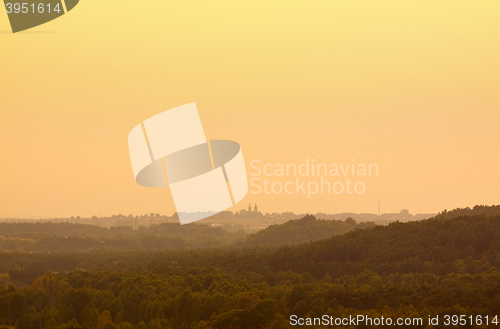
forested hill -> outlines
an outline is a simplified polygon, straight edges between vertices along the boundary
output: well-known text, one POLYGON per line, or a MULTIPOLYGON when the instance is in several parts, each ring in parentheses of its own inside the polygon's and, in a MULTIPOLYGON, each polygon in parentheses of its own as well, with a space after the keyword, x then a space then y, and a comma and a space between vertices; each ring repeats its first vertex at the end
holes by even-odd
POLYGON ((27 239, 36 239, 42 236, 65 236, 88 237, 93 237, 97 238, 118 236, 123 237, 131 237, 135 238, 142 235, 171 236, 191 237, 194 236, 209 236, 218 237, 230 234, 219 227, 211 227, 207 225, 181 225, 178 223, 165 223, 148 227, 141 226, 135 230, 129 226, 120 226, 107 228, 89 224, 38 222, 40 223, 6 223, 4 222, 0 224, 0 235, 5 236, 27 239))
POLYGON ((229 232, 219 227, 210 227, 206 225, 181 225, 177 223, 166 223, 145 228, 141 226, 135 230, 131 227, 125 226, 105 228, 87 224, 61 223, 48 223, 0 223, 0 251, 44 252, 68 251, 123 250, 156 250, 210 247, 228 245, 239 239, 243 239, 247 236, 244 231, 229 232))
POLYGON ((236 273, 256 272, 262 275, 268 270, 275 272, 291 270, 298 273, 309 273, 319 279, 327 273, 333 277, 355 274, 367 269, 382 275, 390 273, 419 273, 426 272, 442 275, 456 271, 473 273, 494 266, 500 266, 500 217, 471 216, 449 219, 432 219, 421 221, 404 223, 396 222, 386 226, 379 226, 369 229, 359 229, 327 239, 294 246, 269 247, 197 249, 155 252, 124 253, 118 252, 100 253, 97 260, 94 253, 69 255, 34 254, 0 255, 0 271, 6 272, 17 267, 37 267, 46 270, 71 270, 77 268, 93 270, 122 270, 135 268, 139 262, 147 261, 150 265, 143 268, 163 272, 173 268, 178 265, 205 268, 215 267, 236 273))
MULTIPOLYGON (((460 258, 487 256, 490 262, 494 262, 495 253, 500 251, 500 236, 499 229, 500 216, 465 216, 454 218, 440 216, 427 220, 404 223, 395 222, 387 226, 379 226, 360 230, 360 227, 374 225, 369 223, 356 224, 353 220, 340 221, 318 220, 311 216, 274 226, 248 236, 241 232, 228 232, 222 229, 199 225, 164 224, 137 230, 127 227, 105 229, 87 225, 42 223, 38 224, 0 224, 0 251, 14 252, 73 251, 165 250, 172 249, 231 246, 236 247, 223 252, 216 251, 214 255, 234 252, 236 258, 246 253, 240 249, 259 247, 258 253, 263 253, 263 266, 283 270, 293 269, 299 271, 304 262, 314 262, 313 272, 319 275, 326 272, 342 274, 346 271, 354 273, 362 268, 368 268, 378 272, 422 270, 422 266, 435 266, 442 272, 454 266, 449 261, 460 258), (55 228, 62 228, 62 233, 70 236, 56 235, 55 228), (298 245, 297 244, 319 239, 324 240, 298 245), (288 245, 276 249, 280 245, 288 245)), ((480 210, 486 213, 493 211, 495 207, 483 208, 476 207, 465 211, 471 214, 480 210)), ((212 258, 212 251, 198 251, 212 258)))
POLYGON ((453 218, 463 216, 473 216, 477 215, 492 216, 500 216, 500 205, 489 206, 479 205, 475 205, 472 209, 468 207, 464 208, 459 208, 449 211, 445 210, 439 213, 435 218, 453 218))
POLYGON ((283 224, 271 226, 254 234, 241 230, 228 231, 220 227, 213 227, 198 224, 182 225, 175 223, 166 223, 145 228, 141 226, 135 230, 127 226, 104 228, 88 224, 64 223, 0 223, 0 251, 15 251, 34 252, 116 250, 161 250, 228 246, 234 244, 238 246, 273 246, 298 244, 332 237, 355 229, 375 226, 374 222, 358 223, 349 218, 345 221, 335 220, 320 220, 312 216, 306 216, 301 219, 289 221, 283 224))
POLYGON ((313 215, 309 215, 297 220, 291 220, 283 224, 271 226, 254 234, 248 236, 242 245, 251 246, 266 246, 289 245, 299 244, 322 239, 327 239, 333 236, 343 234, 357 228, 367 228, 374 227, 376 223, 370 222, 361 223, 357 224, 353 219, 349 218, 345 221, 335 220, 328 220, 316 219, 313 215))
MULTIPOLYGON (((0 324, 14 325, 18 329, 43 328, 62 329, 102 328, 106 329, 189 328, 201 329, 252 328, 290 328, 288 319, 292 314, 301 317, 314 317, 325 313, 339 318, 363 313, 372 317, 421 317, 425 319, 431 314, 442 318, 446 315, 456 314, 470 316, 500 314, 500 216, 476 216, 450 218, 435 218, 418 222, 398 223, 366 229, 357 229, 339 236, 295 246, 202 248, 198 249, 114 251, 109 249, 86 252, 0 252, 0 324)), ((450 328, 441 322, 436 328, 450 328)), ((408 327, 426 329, 424 325, 408 327)))
POLYGON ((445 274, 456 270, 476 272, 485 267, 494 266, 500 267, 500 216, 463 216, 458 218, 446 219, 435 218, 422 221, 403 223, 395 222, 385 226, 377 226, 371 229, 353 231, 344 235, 295 247, 283 247, 268 257, 269 265, 275 270, 292 270, 300 272, 307 271, 317 276, 328 273, 333 276, 358 273, 366 269, 382 274, 393 273, 426 272, 445 274))

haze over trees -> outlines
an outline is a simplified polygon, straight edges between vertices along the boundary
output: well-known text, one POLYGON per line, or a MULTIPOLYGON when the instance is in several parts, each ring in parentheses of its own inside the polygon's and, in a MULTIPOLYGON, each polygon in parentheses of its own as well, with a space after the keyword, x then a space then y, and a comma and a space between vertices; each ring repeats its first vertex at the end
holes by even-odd
MULTIPOLYGON (((326 314, 336 317, 363 314, 373 317, 421 317, 459 314, 492 316, 500 314, 500 216, 495 213, 495 207, 482 207, 468 210, 457 210, 459 217, 438 216, 428 220, 362 228, 350 221, 328 222, 309 217, 267 229, 219 247, 164 250, 90 249, 86 251, 25 252, 20 250, 0 252, 0 285, 0 324, 21 328, 107 328, 179 328, 183 329, 222 328, 291 328, 289 318, 292 314, 302 317, 319 317, 326 314), (322 238, 318 232, 327 230, 329 225, 343 228, 354 227, 343 234, 322 238), (280 239, 285 235, 292 236, 286 245, 267 243, 280 239), (300 242, 299 230, 313 238, 300 242)), ((445 328, 442 324, 433 328, 445 328)))
POLYGON ((0 251, 9 252, 17 251, 32 252, 118 250, 160 250, 230 246, 234 244, 243 245, 276 245, 295 244, 327 238, 359 228, 376 226, 374 223, 357 223, 351 219, 343 221, 319 220, 312 216, 306 216, 302 219, 289 221, 282 225, 274 225, 256 234, 248 234, 249 230, 234 230, 230 232, 218 226, 212 226, 200 224, 181 225, 177 223, 167 223, 146 227, 141 226, 135 230, 131 227, 125 226, 102 228, 95 225, 45 222, 41 223, 0 223, 0 251))

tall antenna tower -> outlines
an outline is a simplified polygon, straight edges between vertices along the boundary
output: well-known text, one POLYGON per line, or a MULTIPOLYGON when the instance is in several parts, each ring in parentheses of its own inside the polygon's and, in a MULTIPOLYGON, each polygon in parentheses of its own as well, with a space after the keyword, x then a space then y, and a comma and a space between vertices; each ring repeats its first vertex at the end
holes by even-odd
POLYGON ((378 201, 378 216, 380 216, 380 201, 378 201))

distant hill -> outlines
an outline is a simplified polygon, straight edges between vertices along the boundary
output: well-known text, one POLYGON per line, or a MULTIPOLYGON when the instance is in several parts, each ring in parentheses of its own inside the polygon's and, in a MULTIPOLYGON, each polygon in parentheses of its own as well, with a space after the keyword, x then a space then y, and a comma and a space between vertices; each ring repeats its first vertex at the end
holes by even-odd
MULTIPOLYGON (((175 251, 158 254, 158 260, 155 255, 138 254, 140 259, 151 257, 151 263, 156 264, 165 256, 174 263, 181 263, 185 266, 217 267, 243 273, 253 271, 265 274, 267 270, 286 272, 290 270, 299 273, 309 273, 319 279, 327 273, 332 277, 357 274, 367 269, 384 276, 389 273, 434 273, 438 275, 462 271, 474 273, 483 268, 494 266, 500 268, 500 216, 478 215, 445 218, 441 215, 431 219, 404 223, 398 222, 361 230, 364 224, 355 224, 353 220, 341 221, 319 220, 309 216, 280 225, 273 226, 249 236, 238 237, 243 243, 234 243, 236 237, 219 228, 197 227, 185 228, 191 231, 169 235, 177 230, 185 230, 179 225, 167 225, 154 227, 143 231, 125 230, 109 238, 53 237, 39 237, 32 241, 26 236, 11 237, 0 241, 0 250, 33 252, 82 250, 111 252, 127 250, 137 251, 175 249, 175 251), (207 246, 220 248, 194 249, 207 246)), ((50 268, 48 260, 39 264, 43 257, 54 257, 49 255, 30 256, 17 254, 12 260, 0 259, 1 268, 12 268, 12 266, 50 268)), ((461 213, 471 214, 480 211, 492 215, 498 206, 486 207, 478 206, 473 209, 455 210, 461 213)), ((92 268, 113 269, 115 262, 101 255, 99 265, 92 268)), ((127 254, 109 254, 110 258, 134 257, 127 254)), ((87 256, 81 255, 82 259, 94 256, 90 252, 87 256)), ((89 261, 85 261, 78 266, 85 268, 83 264, 89 261)))
POLYGON ((367 228, 376 226, 373 222, 357 223, 351 218, 346 219, 345 221, 316 219, 314 215, 308 215, 304 217, 296 220, 291 220, 279 225, 273 225, 254 234, 249 235, 241 245, 254 246, 267 246, 290 245, 299 244, 323 239, 327 239, 333 236, 343 234, 357 228, 367 228))
POLYGON ((0 251, 15 251, 34 252, 45 251, 49 252, 60 251, 84 251, 108 249, 117 250, 153 250, 212 247, 230 244, 238 239, 243 239, 247 236, 244 231, 229 232, 219 227, 211 227, 207 225, 181 225, 177 223, 166 223, 152 226, 148 228, 141 226, 135 230, 131 227, 127 226, 104 228, 88 224, 62 223, 46 223, 0 223, 0 251))
MULTIPOLYGON (((421 318, 424 322, 413 322, 408 328, 428 328, 426 321, 430 315, 444 319, 447 314, 476 321, 482 315, 482 324, 465 325, 460 328, 495 328, 500 309, 500 216, 495 215, 495 207, 455 210, 459 217, 447 218, 448 214, 433 219, 360 229, 352 220, 340 222, 318 220, 310 216, 254 234, 257 244, 243 244, 242 248, 230 243, 216 248, 178 248, 174 250, 158 250, 166 241, 183 238, 166 235, 175 231, 176 227, 167 225, 153 230, 123 231, 124 237, 91 239, 90 244, 97 241, 105 246, 113 241, 122 243, 127 247, 91 249, 87 252, 60 247, 54 252, 40 252, 40 248, 30 252, 8 251, 0 253, 0 325, 15 323, 18 329, 39 328, 43 320, 47 328, 186 328, 209 329, 242 328, 290 328, 290 315, 306 318, 329 314, 341 319, 356 315, 366 315, 372 318, 421 318), (319 233, 332 227, 348 229, 352 226, 349 232, 326 239, 290 246, 266 246, 267 241, 284 239, 287 234, 297 240, 318 237, 319 233), (485 325, 484 314, 489 316, 490 325, 485 325), (134 239, 124 234, 139 234, 134 239), (139 248, 129 247, 134 242, 139 248)), ((74 246, 84 246, 88 237, 54 237, 74 246)), ((6 238, 3 243, 35 243, 26 238, 6 238)), ((181 233, 196 237, 198 228, 178 228, 181 233)), ((452 326, 441 321, 435 328, 448 328, 452 326)), ((359 328, 372 328, 371 324, 360 323, 359 328)), ((217 235, 220 231, 209 231, 217 235)))
POLYGON ((437 274, 443 274, 455 271, 460 264, 455 263, 459 260, 465 260, 464 266, 468 266, 473 273, 473 267, 490 266, 500 266, 500 216, 481 216, 477 215, 452 218, 434 218, 427 220, 403 223, 397 222, 367 230, 357 230, 325 240, 293 247, 283 247, 268 257, 269 266, 275 270, 308 272, 319 278, 326 273, 336 276, 359 273, 366 269, 382 274, 395 273, 423 272, 430 271, 437 274))
MULTIPOLYGON (((434 218, 426 220, 402 223, 394 222, 387 226, 377 226, 366 229, 358 229, 359 224, 353 226, 352 230, 341 235, 335 235, 327 239, 294 245, 270 246, 273 239, 279 244, 286 239, 287 231, 293 232, 290 239, 306 239, 311 240, 312 228, 321 228, 343 224, 352 225, 344 222, 340 223, 318 220, 311 216, 261 231, 246 238, 241 246, 199 249, 161 248, 126 248, 138 251, 143 250, 138 254, 99 254, 99 264, 93 264, 92 269, 101 269, 112 270, 117 269, 114 264, 121 264, 119 269, 125 269, 127 263, 118 260, 137 257, 137 261, 147 260, 152 264, 160 264, 164 258, 175 264, 197 267, 216 267, 240 273, 257 272, 264 275, 268 269, 274 272, 286 272, 290 270, 299 273, 309 273, 316 278, 321 278, 327 273, 333 278, 345 275, 355 275, 367 270, 383 275, 391 273, 433 273, 440 276, 455 272, 467 272, 474 273, 493 266, 500 268, 500 216, 465 216, 454 218, 434 218), (174 251, 148 254, 146 249, 178 249, 174 251), (306 238, 298 238, 299 234, 306 238)), ((51 268, 48 264, 61 262, 43 258, 62 257, 48 254, 35 256, 17 254, 16 257, 0 259, 0 268, 27 267, 51 268)), ((145 235, 135 243, 165 244, 168 240, 145 235)), ((78 267, 86 268, 86 263, 95 263, 93 253, 79 255, 78 267)), ((113 242, 104 240, 104 245, 113 242)), ((108 251, 124 250, 119 248, 108 251)))
POLYGON ((343 221, 318 219, 310 215, 297 220, 292 220, 280 225, 274 225, 253 234, 248 234, 242 231, 229 232, 220 227, 213 227, 206 225, 181 225, 177 223, 166 223, 152 226, 148 228, 141 226, 135 230, 131 227, 124 226, 105 228, 87 224, 65 223, 0 223, 0 251, 21 251, 28 252, 45 251, 49 252, 60 251, 85 251, 109 249, 116 250, 156 250, 211 247, 235 244, 239 246, 267 246, 294 245, 329 238, 335 235, 343 234, 357 228, 375 227, 374 222, 356 223, 351 217, 343 221))
POLYGON ((464 208, 459 208, 449 211, 445 210, 434 217, 439 218, 453 218, 463 216, 474 216, 478 215, 491 216, 500 216, 500 205, 487 206, 483 205, 475 205, 472 209, 468 207, 464 208))

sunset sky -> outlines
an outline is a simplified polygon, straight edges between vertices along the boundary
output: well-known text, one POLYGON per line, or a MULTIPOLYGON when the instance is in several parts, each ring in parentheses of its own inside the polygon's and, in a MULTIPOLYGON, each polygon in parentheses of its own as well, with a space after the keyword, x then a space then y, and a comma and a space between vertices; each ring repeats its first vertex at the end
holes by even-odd
MULTIPOLYGON (((126 138, 132 128, 149 117, 179 105, 196 102, 207 139, 227 139, 239 142, 250 175, 250 161, 299 165, 309 159, 325 164, 376 163, 380 169, 378 177, 364 178, 366 192, 360 195, 318 194, 310 198, 302 194, 249 194, 230 211, 240 210, 255 202, 264 213, 291 211, 299 213, 377 212, 377 201, 381 202, 382 212, 397 212, 406 208, 412 213, 427 213, 460 207, 500 204, 500 41, 500 0, 469 1, 365 1, 116 1, 81 0, 76 8, 56 20, 24 32, 12 34, 6 12, 0 13, 0 217, 31 217, 35 218, 156 213, 171 215, 176 210, 168 188, 145 188, 134 182, 126 138)), ((285 183, 289 178, 271 178, 285 183)))

